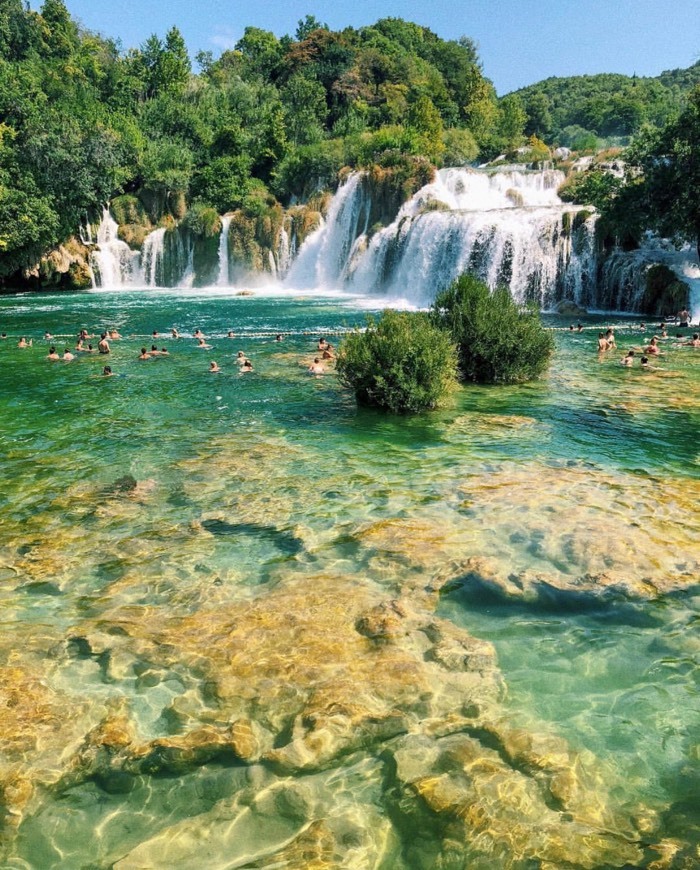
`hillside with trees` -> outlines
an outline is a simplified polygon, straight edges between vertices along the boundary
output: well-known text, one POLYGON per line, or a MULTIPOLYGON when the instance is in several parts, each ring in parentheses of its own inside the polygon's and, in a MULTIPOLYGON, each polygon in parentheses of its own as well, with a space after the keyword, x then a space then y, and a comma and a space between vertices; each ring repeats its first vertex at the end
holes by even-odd
POLYGON ((69 14, 62 0, 45 0, 38 13, 27 8, 21 0, 0 0, 0 286, 85 286, 90 276, 71 255, 80 227, 96 220, 106 202, 111 201, 125 240, 136 248, 152 228, 184 221, 196 235, 212 239, 220 229, 219 214, 237 213, 243 240, 269 231, 282 209, 334 189, 346 169, 367 166, 391 203, 401 202, 429 180, 437 167, 483 162, 503 153, 523 160, 549 158, 546 142, 563 142, 573 126, 600 135, 629 135, 648 123, 661 130, 684 108, 687 89, 697 76, 697 67, 649 80, 599 75, 578 80, 552 79, 499 100, 483 70, 474 42, 467 37, 445 41, 427 28, 396 18, 385 18, 370 26, 333 31, 310 15, 300 22, 294 34, 282 36, 249 26, 235 48, 216 57, 205 51, 196 56, 197 73, 177 27, 125 51, 113 40, 84 30, 69 14), (58 273, 45 256, 62 244, 71 267, 58 273))
POLYGON ((685 106, 688 94, 700 81, 700 60, 688 69, 668 71, 654 78, 609 74, 587 75, 561 78, 553 77, 519 90, 512 95, 519 99, 527 116, 524 132, 536 135, 548 143, 574 148, 595 148, 600 140, 615 139, 627 141, 646 126, 662 127, 676 116, 685 106))

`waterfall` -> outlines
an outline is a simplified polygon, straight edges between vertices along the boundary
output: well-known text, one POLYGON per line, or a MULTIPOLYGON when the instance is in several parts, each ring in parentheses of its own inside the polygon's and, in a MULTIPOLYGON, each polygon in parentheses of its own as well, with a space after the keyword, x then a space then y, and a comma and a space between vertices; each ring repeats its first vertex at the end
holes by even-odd
POLYGON ((293 255, 293 252, 291 248, 289 234, 283 226, 280 231, 277 255, 277 272, 278 276, 283 278, 288 273, 293 255))
POLYGON ((218 254, 219 270, 216 285, 220 287, 230 286, 229 261, 229 229, 232 218, 229 214, 221 218, 221 224, 222 224, 219 243, 218 254))
POLYGON ((422 188, 402 206, 392 223, 369 236, 366 230, 372 203, 359 173, 353 174, 339 190, 332 203, 326 223, 307 239, 289 273, 288 284, 303 287, 339 287, 357 292, 405 299, 417 305, 428 305, 439 291, 465 270, 472 270, 491 286, 505 282, 517 301, 532 300, 545 309, 564 298, 590 305, 595 296, 596 260, 593 227, 596 218, 583 219, 580 207, 563 204, 556 193, 565 173, 549 169, 533 172, 510 168, 500 172, 457 169, 441 170, 432 183, 422 188))
POLYGON ((109 287, 120 287, 126 284, 132 284, 138 273, 138 252, 132 251, 127 244, 118 238, 118 225, 109 211, 109 207, 105 206, 97 232, 96 248, 91 254, 91 264, 95 286, 104 288, 109 287))
POLYGON ((161 227, 148 234, 143 243, 141 254, 141 269, 145 285, 151 287, 163 286, 166 282, 163 280, 165 239, 166 229, 161 227))
POLYGON ((321 288, 336 287, 343 283, 348 258, 356 239, 367 232, 370 204, 364 193, 361 174, 353 173, 334 196, 326 219, 304 242, 286 280, 290 286, 306 288, 313 287, 321 288))

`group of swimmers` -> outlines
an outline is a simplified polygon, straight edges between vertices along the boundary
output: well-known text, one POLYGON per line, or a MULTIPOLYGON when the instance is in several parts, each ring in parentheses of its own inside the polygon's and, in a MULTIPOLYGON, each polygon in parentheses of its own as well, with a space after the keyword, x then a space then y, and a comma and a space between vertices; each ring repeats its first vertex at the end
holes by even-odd
MULTIPOLYGON (((642 368, 656 369, 651 363, 649 358, 663 355, 659 342, 671 338, 668 334, 666 323, 660 323, 658 329, 660 335, 653 335, 646 346, 628 351, 620 360, 620 364, 625 367, 632 367, 635 362, 637 352, 641 352, 640 364, 642 368)), ((597 346, 599 354, 616 349, 616 344, 613 328, 608 328, 606 332, 599 332, 597 346)), ((691 339, 683 342, 679 346, 685 346, 695 348, 700 348, 700 333, 695 332, 691 339)), ((690 324, 690 314, 684 310, 678 314, 679 327, 687 328, 690 324)), ((646 324, 641 322, 640 328, 642 332, 646 332, 646 324)), ((683 334, 677 333, 675 338, 680 339, 685 338, 683 334)))
MULTIPOLYGON (((96 337, 88 333, 87 329, 81 329, 77 335, 76 344, 73 353, 67 346, 60 355, 55 344, 51 344, 46 358, 51 361, 74 361, 79 353, 97 353, 106 355, 111 353, 110 341, 117 341, 123 337, 117 330, 112 328, 100 333, 100 337, 95 348, 89 340, 96 337)), ((310 374, 319 375, 326 373, 325 363, 335 359, 334 348, 324 337, 320 337, 317 346, 318 354, 308 369, 310 374)), ((136 358, 140 361, 149 360, 158 357, 166 357, 170 355, 166 347, 160 347, 152 342, 150 350, 144 345, 136 358)), ((240 349, 234 359, 241 375, 254 371, 252 360, 240 349)), ((212 349, 201 329, 197 328, 191 335, 197 342, 196 347, 207 350, 212 349)), ((17 344, 19 348, 33 347, 33 340, 22 336, 17 344)), ((219 373, 223 370, 216 361, 212 360, 209 365, 209 373, 219 373)), ((115 374, 110 365, 103 366, 102 375, 108 377, 115 374)), ((171 339, 178 339, 182 337, 177 328, 173 327, 170 331, 171 339)), ((54 337, 48 330, 44 335, 44 340, 52 342, 54 337)), ((276 333, 274 342, 282 342, 284 337, 282 333, 276 333)), ((236 338, 234 331, 228 330, 226 339, 236 338)), ((160 333, 155 329, 151 335, 152 339, 159 339, 160 333)), ((7 338, 5 333, 2 338, 7 338)))

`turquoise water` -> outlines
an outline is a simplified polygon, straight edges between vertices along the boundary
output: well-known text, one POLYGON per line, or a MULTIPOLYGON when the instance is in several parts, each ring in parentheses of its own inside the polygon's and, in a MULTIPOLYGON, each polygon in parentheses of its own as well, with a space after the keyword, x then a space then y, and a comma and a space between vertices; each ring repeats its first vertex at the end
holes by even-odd
MULTIPOLYGON (((106 663, 94 647, 83 655, 78 637, 107 631, 126 611, 160 627, 175 617, 189 618, 207 606, 234 611, 320 572, 392 596, 452 565, 461 565, 441 596, 438 615, 494 645, 506 686, 501 712, 517 727, 564 738, 573 750, 593 759, 616 802, 654 815, 653 842, 673 838, 687 857, 698 843, 698 680, 700 432, 700 352, 667 340, 657 372, 620 367, 622 352, 645 343, 636 322, 617 317, 618 351, 599 357, 594 348, 600 319, 588 318, 584 333, 571 333, 555 318, 557 350, 549 375, 538 383, 515 387, 462 389, 447 409, 409 420, 358 409, 332 373, 315 379, 306 374, 318 339, 364 322, 362 301, 154 291, 0 297, 0 395, 2 465, 0 563, 3 667, 18 668, 76 708, 75 721, 92 725, 116 702, 124 703, 141 742, 187 732, 182 718, 173 725, 173 702, 200 687, 191 652, 172 653, 152 680, 153 656, 134 643, 127 655, 149 661, 141 667, 106 663), (82 353, 74 362, 48 362, 45 329, 59 350, 73 346, 78 328, 97 333, 108 325, 122 332, 109 357, 82 353), (155 329, 170 356, 141 362, 136 357, 155 329), (255 371, 241 377, 233 359, 241 348, 253 361, 255 371), (468 559, 477 560, 483 582, 469 582, 468 559), (190 334, 199 327, 213 348, 199 349, 190 334), (610 594, 596 588, 602 574, 611 580, 610 594), (33 348, 16 348, 20 335, 33 338, 33 348), (209 360, 217 360, 223 373, 208 374, 209 360), (106 361, 118 376, 99 375, 106 361), (168 337, 174 325, 184 337, 168 337)), ((197 819, 252 786, 246 768, 205 761, 171 777, 139 776, 123 788, 107 787, 100 776, 57 781, 58 751, 42 733, 37 740, 7 742, 4 763, 41 781, 8 848, 8 867, 107 867, 167 828, 197 819)), ((331 790, 365 830, 389 821, 378 751, 349 765, 304 776, 315 795, 331 790)), ((392 830, 372 861, 341 858, 327 866, 423 866, 411 856, 410 833, 393 817, 392 830)), ((286 840, 281 818, 240 834, 250 861, 262 844, 286 840)), ((223 836, 221 851, 207 866, 254 866, 226 858, 232 845, 223 836)), ((270 787, 272 773, 261 764, 259 789, 270 787)), ((88 727, 60 739, 78 746, 88 727)))

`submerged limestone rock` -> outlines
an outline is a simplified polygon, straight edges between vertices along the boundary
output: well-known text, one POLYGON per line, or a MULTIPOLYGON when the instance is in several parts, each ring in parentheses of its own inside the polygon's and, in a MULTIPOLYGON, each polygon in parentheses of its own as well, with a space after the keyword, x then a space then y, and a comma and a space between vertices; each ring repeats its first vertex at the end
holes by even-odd
POLYGON ((415 868, 446 866, 522 868, 533 865, 574 868, 621 867, 640 861, 643 852, 634 841, 637 833, 618 818, 614 827, 609 826, 611 819, 601 818, 597 823, 577 814, 567 802, 561 802, 543 783, 507 761, 497 752, 473 737, 463 734, 455 734, 433 742, 416 735, 404 738, 393 752, 397 790, 395 811, 404 815, 413 833, 407 848, 415 868))

